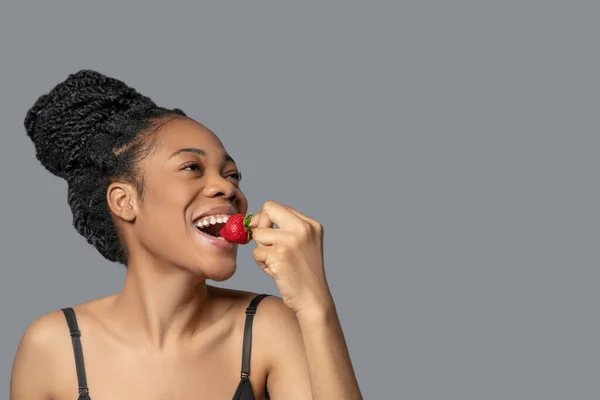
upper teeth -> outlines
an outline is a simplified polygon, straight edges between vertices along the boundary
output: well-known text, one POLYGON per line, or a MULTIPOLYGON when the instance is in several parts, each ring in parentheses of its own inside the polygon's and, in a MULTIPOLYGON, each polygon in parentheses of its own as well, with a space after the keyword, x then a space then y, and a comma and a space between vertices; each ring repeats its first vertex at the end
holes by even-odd
POLYGON ((217 223, 226 223, 230 216, 225 214, 221 214, 223 215, 213 215, 204 217, 199 219, 194 222, 194 225, 198 227, 206 227, 210 225, 213 225, 217 223))

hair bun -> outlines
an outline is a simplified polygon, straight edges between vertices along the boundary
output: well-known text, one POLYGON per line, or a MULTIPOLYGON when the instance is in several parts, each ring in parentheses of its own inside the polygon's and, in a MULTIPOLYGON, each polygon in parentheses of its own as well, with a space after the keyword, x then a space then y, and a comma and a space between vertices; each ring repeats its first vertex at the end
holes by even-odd
POLYGON ((103 126, 114 116, 123 114, 139 106, 156 106, 150 98, 142 95, 121 81, 92 70, 80 70, 79 72, 69 75, 67 79, 57 85, 47 94, 40 96, 27 113, 24 123, 28 135, 35 145, 37 158, 48 171, 65 179, 72 168, 78 164, 80 154, 92 137, 103 132, 103 126))

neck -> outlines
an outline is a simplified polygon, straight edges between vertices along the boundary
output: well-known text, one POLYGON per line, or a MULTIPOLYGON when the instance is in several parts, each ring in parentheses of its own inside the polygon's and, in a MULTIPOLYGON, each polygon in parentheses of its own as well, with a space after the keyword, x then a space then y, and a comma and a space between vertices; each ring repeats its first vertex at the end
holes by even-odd
POLYGON ((210 287, 206 284, 206 280, 193 275, 188 271, 173 267, 158 266, 150 262, 131 261, 128 266, 123 289, 116 297, 114 303, 114 316, 118 318, 128 334, 136 339, 137 343, 143 343, 152 348, 163 350, 170 345, 179 343, 209 325, 212 321, 210 302, 210 287))

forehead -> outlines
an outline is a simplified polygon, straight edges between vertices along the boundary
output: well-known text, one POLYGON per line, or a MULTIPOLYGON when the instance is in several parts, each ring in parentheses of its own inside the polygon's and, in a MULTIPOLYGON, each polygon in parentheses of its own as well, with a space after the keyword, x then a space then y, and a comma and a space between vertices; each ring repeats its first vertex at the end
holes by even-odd
POLYGON ((201 124, 191 119, 178 117, 170 121, 161 127, 158 133, 158 138, 154 152, 157 157, 162 158, 167 158, 176 151, 183 148, 199 148, 205 150, 209 157, 215 157, 220 159, 225 152, 225 150, 219 138, 210 130, 201 124))

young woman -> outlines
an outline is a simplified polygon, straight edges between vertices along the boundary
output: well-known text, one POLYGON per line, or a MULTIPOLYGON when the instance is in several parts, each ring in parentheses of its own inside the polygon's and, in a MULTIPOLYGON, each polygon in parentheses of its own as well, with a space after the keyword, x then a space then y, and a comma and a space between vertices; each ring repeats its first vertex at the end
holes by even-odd
POLYGON ((11 400, 140 399, 261 399, 265 397, 277 400, 312 399, 362 399, 333 301, 326 280, 323 262, 323 230, 319 223, 290 207, 269 200, 252 219, 252 237, 256 244, 253 256, 262 270, 274 279, 282 297, 225 289, 207 285, 206 280, 223 281, 235 274, 237 246, 217 236, 224 222, 233 214, 247 214, 248 203, 240 188, 241 173, 215 134, 177 109, 164 109, 122 82, 88 69, 73 74, 37 101, 26 115, 25 126, 41 163, 52 173, 68 181, 68 199, 76 230, 107 259, 125 265, 126 275, 121 293, 49 313, 33 321, 26 331, 16 352, 11 381, 11 400))

